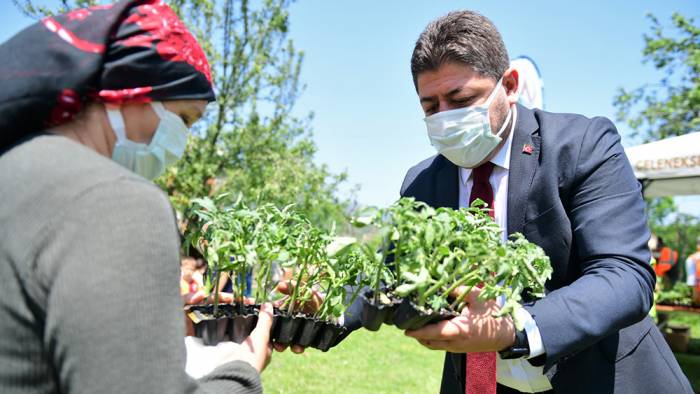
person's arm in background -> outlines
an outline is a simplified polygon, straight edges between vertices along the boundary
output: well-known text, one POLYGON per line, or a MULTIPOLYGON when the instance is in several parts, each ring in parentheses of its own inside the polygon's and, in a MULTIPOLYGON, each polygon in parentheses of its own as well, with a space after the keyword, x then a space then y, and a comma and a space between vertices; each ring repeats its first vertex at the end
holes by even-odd
POLYGON ((640 188, 620 143, 620 138, 613 124, 605 118, 594 118, 590 122, 582 143, 570 185, 570 193, 565 197, 574 238, 581 276, 570 285, 548 293, 546 297, 525 307, 534 319, 540 332, 546 353, 546 366, 551 366, 563 357, 584 349, 608 335, 643 319, 652 305, 655 277, 649 263, 650 256, 647 244, 649 233, 646 222, 645 207, 640 188))
POLYGON ((691 287, 694 287, 696 284, 696 271, 695 260, 694 260, 692 255, 686 259, 686 284, 691 287))
MULTIPOLYGON (((224 292, 225 289, 228 284, 229 280, 231 279, 228 273, 221 273, 219 276, 219 282, 218 289, 219 293, 224 292)), ((213 277, 212 280, 214 280, 213 277)))
POLYGON ((269 327, 246 345, 233 348, 225 363, 197 382, 185 373, 185 351, 182 300, 179 294, 179 243, 172 211, 165 195, 150 183, 125 179, 96 186, 83 194, 57 216, 38 258, 38 278, 49 290, 44 339, 47 353, 51 355, 61 387, 59 391, 67 393, 190 393, 194 392, 227 393, 246 393, 261 392, 259 373, 269 356, 269 327))

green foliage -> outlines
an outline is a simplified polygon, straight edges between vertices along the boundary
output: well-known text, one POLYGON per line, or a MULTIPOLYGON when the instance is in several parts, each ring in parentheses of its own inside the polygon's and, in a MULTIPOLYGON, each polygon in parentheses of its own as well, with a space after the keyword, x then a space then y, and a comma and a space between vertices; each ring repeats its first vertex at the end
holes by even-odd
MULTIPOLYGON (((236 279, 251 273, 254 277, 253 292, 256 302, 261 303, 269 301, 275 297, 273 292, 284 269, 293 274, 294 291, 282 307, 288 314, 293 315, 300 304, 304 305, 312 299, 314 291, 322 292, 325 296, 316 316, 322 319, 338 318, 352 302, 357 294, 347 299, 346 288, 361 288, 365 264, 364 256, 356 251, 357 246, 354 239, 335 238, 332 231, 328 231, 315 226, 292 206, 280 209, 270 202, 251 208, 244 203, 240 196, 230 206, 226 203, 231 199, 224 195, 215 199, 205 198, 193 200, 186 245, 196 247, 208 261, 210 271, 217 282, 221 273, 228 273, 232 280, 234 299, 241 305, 246 291, 246 281, 236 279)), ((212 288, 218 288, 218 283, 214 283, 212 288)), ((218 305, 217 292, 214 303, 218 305)))
MULTIPOLYGON (((338 185, 346 180, 346 174, 331 174, 327 167, 313 162, 316 149, 310 129, 311 114, 301 119, 292 115, 294 105, 303 89, 299 79, 303 55, 288 37, 290 0, 265 0, 253 2, 246 0, 172 0, 167 3, 177 12, 200 42, 212 66, 212 75, 217 93, 217 102, 211 105, 204 118, 196 124, 183 158, 156 182, 168 193, 176 210, 181 214, 195 197, 227 194, 227 203, 233 203, 233 197, 241 194, 245 202, 253 204, 268 202, 280 207, 293 204, 313 222, 328 228, 334 223, 343 224, 349 200, 337 197, 338 185)), ((14 0, 16 6, 29 15, 37 18, 49 13, 96 4, 95 0, 62 0, 60 9, 54 10, 36 6, 34 0, 14 0)))
POLYGON ((472 207, 455 210, 447 208, 434 208, 410 198, 403 198, 389 208, 377 211, 370 219, 354 222, 364 224, 370 222, 379 228, 378 245, 363 248, 369 262, 368 276, 370 276, 376 302, 382 282, 398 296, 411 298, 420 308, 436 310, 462 310, 463 299, 451 299, 452 292, 461 286, 466 286, 465 296, 474 287, 481 286, 480 298, 492 300, 504 295, 506 302, 499 315, 513 314, 521 301, 521 293, 526 290, 536 297, 544 297, 544 282, 550 278, 552 270, 548 259, 541 248, 529 242, 520 234, 515 234, 505 243, 501 242, 501 229, 483 208, 483 201, 476 202, 472 207), (390 264, 383 264, 387 257, 390 264))
POLYGON ((659 291, 656 295, 655 303, 662 304, 669 304, 692 305, 692 288, 684 283, 683 281, 678 281, 671 289, 659 291))
POLYGON ((683 281, 685 277, 685 266, 684 262, 688 255, 693 254, 696 250, 697 240, 700 235, 700 222, 699 218, 692 215, 676 212, 672 221, 665 220, 660 223, 651 222, 651 228, 653 232, 664 240, 664 243, 672 249, 678 252, 679 259, 678 264, 680 265, 679 272, 681 275, 678 279, 683 281))
POLYGON ((262 2, 201 0, 177 0, 171 2, 203 45, 213 67, 213 76, 217 90, 217 102, 190 143, 183 159, 161 179, 161 183, 171 196, 175 206, 180 209, 188 205, 190 197, 233 191, 242 194, 247 202, 269 202, 279 206, 293 204, 313 222, 330 227, 333 222, 342 222, 347 202, 335 196, 338 184, 345 180, 345 174, 333 175, 323 166, 318 166, 313 161, 316 148, 313 142, 309 124, 311 117, 296 119, 291 112, 302 89, 299 78, 303 56, 288 38, 288 0, 266 0, 262 2))
POLYGON ((672 197, 663 197, 657 198, 647 199, 647 214, 649 223, 653 231, 659 228, 663 228, 667 223, 669 217, 677 211, 677 207, 672 197))
POLYGON ((700 29, 693 19, 674 13, 672 17, 672 32, 669 36, 657 18, 652 15, 648 15, 651 25, 651 34, 644 34, 645 46, 643 53, 643 62, 651 62, 655 68, 663 72, 663 78, 656 84, 646 84, 632 90, 620 89, 614 100, 614 104, 618 109, 617 120, 626 121, 633 130, 635 136, 639 136, 646 142, 684 134, 700 129, 700 29))
POLYGON ((58 13, 62 13, 77 8, 82 8, 92 6, 98 4, 98 0, 61 0, 58 9, 53 9, 49 7, 40 5, 35 5, 32 0, 12 0, 13 4, 22 12, 29 17, 38 19, 48 15, 52 15, 58 13))
MULTIPOLYGON (((648 15, 651 25, 651 32, 644 35, 645 45, 643 52, 643 62, 651 64, 664 75, 658 83, 646 84, 632 90, 621 88, 614 99, 614 105, 618 108, 617 121, 626 121, 633 131, 632 137, 638 137, 645 142, 658 140, 700 130, 700 29, 693 18, 674 13, 671 19, 671 29, 666 29, 654 15, 648 15)), ((667 219, 678 211, 671 197, 648 199, 647 204, 650 226, 653 232, 663 238, 669 246, 678 251, 682 257, 694 250, 695 239, 700 233, 700 224, 697 219, 687 215, 677 214, 673 224, 667 219)))
POLYGON ((289 231, 288 224, 301 220, 298 216, 291 213, 288 207, 281 210, 271 204, 265 204, 255 209, 249 209, 239 198, 229 208, 220 208, 222 197, 215 201, 207 198, 193 200, 192 214, 196 218, 190 221, 190 226, 185 246, 193 246, 201 252, 209 264, 209 271, 215 279, 214 288, 218 288, 218 282, 221 273, 228 272, 233 282, 233 294, 235 299, 242 304, 246 284, 245 280, 239 280, 255 270, 256 280, 255 297, 260 303, 270 300, 270 293, 275 283, 272 283, 273 263, 291 260, 290 240, 295 234, 289 231))

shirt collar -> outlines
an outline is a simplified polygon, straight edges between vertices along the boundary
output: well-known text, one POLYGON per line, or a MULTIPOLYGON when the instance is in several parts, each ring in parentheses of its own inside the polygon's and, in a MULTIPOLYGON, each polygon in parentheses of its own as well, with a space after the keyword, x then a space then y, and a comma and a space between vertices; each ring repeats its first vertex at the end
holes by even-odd
MULTIPOLYGON (((509 134, 504 144, 496 154, 490 161, 492 163, 496 166, 504 169, 509 170, 512 142, 517 116, 517 106, 512 106, 512 122, 509 134)), ((460 181, 466 186, 472 172, 472 168, 464 168, 460 167, 460 181)))

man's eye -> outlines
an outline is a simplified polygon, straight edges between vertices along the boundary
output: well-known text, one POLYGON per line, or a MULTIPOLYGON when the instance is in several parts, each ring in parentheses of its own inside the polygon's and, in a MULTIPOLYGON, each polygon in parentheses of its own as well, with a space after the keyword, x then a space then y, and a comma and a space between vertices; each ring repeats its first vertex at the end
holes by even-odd
POLYGON ((470 105, 473 100, 471 99, 473 98, 466 98, 462 99, 459 99, 453 100, 454 104, 460 107, 465 107, 470 105))

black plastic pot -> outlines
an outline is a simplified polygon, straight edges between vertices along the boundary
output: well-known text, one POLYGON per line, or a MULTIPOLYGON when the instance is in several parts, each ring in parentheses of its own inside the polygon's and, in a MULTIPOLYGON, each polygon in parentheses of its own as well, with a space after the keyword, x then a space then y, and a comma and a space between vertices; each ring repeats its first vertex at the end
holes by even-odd
POLYGON ((440 312, 440 313, 431 311, 429 312, 423 311, 413 302, 408 299, 403 299, 398 307, 394 316, 394 323, 397 328, 404 330, 415 330, 429 324, 452 318, 458 315, 457 313, 440 312))
POLYGON ((361 318, 362 326, 371 331, 377 331, 380 327, 382 323, 393 324, 395 313, 399 304, 399 300, 393 301, 388 304, 374 304, 374 292, 370 291, 361 295, 363 308, 362 307, 361 318))
POLYGON ((327 323, 319 333, 318 332, 317 340, 313 347, 324 352, 328 351, 332 347, 336 345, 340 342, 337 338, 344 338, 344 335, 347 330, 347 328, 339 325, 327 323))
POLYGON ((195 336, 201 338, 204 345, 214 346, 223 341, 227 341, 228 337, 227 330, 229 319, 225 317, 215 319, 214 318, 200 321, 199 323, 195 324, 195 336))
POLYGON ((385 315, 384 323, 390 325, 394 325, 394 321, 396 312, 398 308, 402 301, 401 299, 397 299, 390 297, 390 299, 392 303, 391 304, 387 306, 387 311, 385 315))
POLYGON ((258 320, 258 308, 246 307, 243 314, 234 315, 234 316, 230 318, 229 329, 229 337, 233 342, 241 344, 247 337, 249 337, 256 325, 258 320))
POLYGON ((274 328, 272 332, 272 341, 286 345, 294 344, 300 326, 303 321, 302 317, 289 316, 283 313, 275 314, 275 321, 274 328))
POLYGON ((256 325, 259 306, 220 304, 217 309, 216 317, 214 314, 214 305, 196 305, 186 307, 186 311, 194 314, 198 321, 194 326, 195 336, 201 338, 204 344, 213 346, 223 341, 233 341, 240 344, 244 339, 248 337, 256 325))
POLYGON ((315 343, 319 334, 324 328, 327 324, 326 322, 317 320, 317 319, 309 317, 302 317, 302 324, 299 330, 299 334, 295 344, 305 347, 313 346, 315 343))

